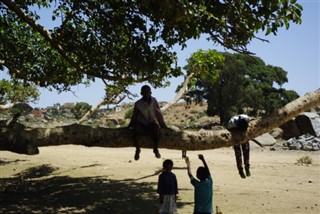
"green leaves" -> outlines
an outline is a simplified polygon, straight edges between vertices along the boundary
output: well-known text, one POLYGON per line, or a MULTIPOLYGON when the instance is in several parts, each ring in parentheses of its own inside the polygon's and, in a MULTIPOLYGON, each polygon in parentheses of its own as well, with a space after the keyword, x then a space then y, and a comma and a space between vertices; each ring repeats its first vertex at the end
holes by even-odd
POLYGON ((196 73, 195 74, 194 76, 205 80, 211 83, 215 82, 219 75, 219 68, 220 70, 223 64, 224 58, 220 53, 219 53, 214 50, 202 51, 204 50, 200 50, 194 53, 193 53, 191 57, 187 60, 189 64, 184 68, 187 70, 188 74, 192 73, 196 73))
POLYGON ((211 50, 207 51, 200 50, 192 55, 188 61, 188 65, 185 67, 188 72, 196 72, 195 78, 191 81, 190 88, 188 95, 198 101, 206 100, 208 104, 208 109, 207 111, 209 115, 219 115, 222 124, 227 123, 231 116, 241 113, 246 110, 246 114, 256 115, 263 113, 269 113, 298 97, 297 93, 293 91, 287 91, 280 86, 288 81, 286 72, 282 68, 265 64, 259 57, 255 57, 242 54, 219 53, 211 50))
MULTIPOLYGON (((248 1, 242 0, 212 1, 185 1, 157 0, 135 1, 116 0, 104 1, 100 0, 92 1, 49 0, 43 1, 33 0, 23 1, 0 1, 0 59, 6 63, 0 68, 7 69, 12 78, 17 79, 31 81, 42 87, 55 88, 60 91, 69 90, 70 86, 93 81, 97 78, 101 78, 110 85, 120 85, 125 88, 132 84, 147 81, 155 87, 166 86, 168 78, 183 74, 177 64, 177 56, 172 47, 179 44, 183 49, 190 38, 199 38, 201 34, 207 34, 212 42, 220 44, 229 49, 247 53, 246 45, 253 39, 255 34, 261 30, 268 34, 275 33, 283 26, 289 28, 290 22, 301 23, 301 15, 302 7, 293 0, 248 1), (39 18, 54 21, 55 27, 49 31, 36 23, 39 18), (39 17, 38 11, 44 8, 48 10, 47 17, 39 17), (34 21, 26 23, 30 19, 34 21)), ((193 71, 200 70, 199 77, 208 79, 212 83, 218 78, 217 68, 223 59, 206 57, 203 62, 195 61, 193 71)))
POLYGON ((80 119, 84 114, 90 110, 92 106, 87 103, 83 102, 78 102, 80 103, 76 103, 76 104, 71 110, 71 111, 74 115, 76 119, 80 119))
POLYGON ((26 82, 24 83, 20 81, 14 81, 4 80, 4 79, 0 81, 0 104, 2 105, 7 103, 30 102, 36 102, 38 99, 40 95, 39 91, 33 83, 28 83, 26 82))

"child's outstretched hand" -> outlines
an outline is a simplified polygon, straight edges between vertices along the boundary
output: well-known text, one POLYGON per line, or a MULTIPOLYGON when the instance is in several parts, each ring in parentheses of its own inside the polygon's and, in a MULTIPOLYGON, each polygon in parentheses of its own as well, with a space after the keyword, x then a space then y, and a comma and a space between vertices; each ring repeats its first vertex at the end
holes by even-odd
POLYGON ((185 159, 186 164, 189 164, 190 162, 188 156, 186 156, 185 159))
POLYGON ((200 160, 204 160, 204 156, 201 154, 198 155, 198 156, 200 160))

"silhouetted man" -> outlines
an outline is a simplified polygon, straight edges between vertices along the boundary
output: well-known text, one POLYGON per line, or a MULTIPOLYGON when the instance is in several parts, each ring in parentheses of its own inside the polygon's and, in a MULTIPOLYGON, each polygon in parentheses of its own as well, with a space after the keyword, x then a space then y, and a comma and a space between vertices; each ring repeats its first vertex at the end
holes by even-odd
POLYGON ((134 133, 134 142, 136 149, 134 159, 139 161, 140 155, 140 151, 139 138, 143 135, 150 134, 153 140, 153 144, 154 146, 153 151, 157 158, 161 158, 161 156, 158 149, 158 145, 160 140, 160 128, 167 128, 157 100, 150 95, 152 94, 151 89, 148 85, 144 85, 141 89, 142 98, 135 103, 133 114, 130 122, 128 127, 133 127, 134 133))

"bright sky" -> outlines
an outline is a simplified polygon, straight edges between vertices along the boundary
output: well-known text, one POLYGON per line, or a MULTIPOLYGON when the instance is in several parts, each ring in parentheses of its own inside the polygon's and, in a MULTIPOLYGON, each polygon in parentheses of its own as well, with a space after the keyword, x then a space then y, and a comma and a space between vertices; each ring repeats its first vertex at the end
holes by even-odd
MULTIPOLYGON (((320 88, 320 0, 299 0, 298 2, 303 6, 302 19, 302 25, 291 24, 289 30, 281 29, 276 36, 263 37, 263 35, 258 36, 270 41, 268 43, 257 40, 253 41, 248 47, 249 51, 253 52, 267 64, 280 67, 288 72, 288 83, 283 86, 284 88, 294 90, 301 96, 308 92, 312 92, 320 88)), ((47 90, 41 90, 41 96, 38 103, 31 106, 36 107, 44 107, 52 105, 55 103, 76 102, 86 102, 92 105, 96 105, 103 99, 104 93, 104 86, 101 80, 96 80, 96 82, 89 87, 79 86, 73 87, 73 92, 68 92, 59 94, 55 91, 51 92, 47 90)), ((186 48, 182 51, 178 48, 174 48, 178 55, 178 65, 182 67, 186 64, 186 60, 193 53, 200 49, 206 50, 213 49, 220 51, 226 51, 222 47, 214 46, 206 41, 205 37, 198 40, 189 41, 186 48)), ((183 77, 170 79, 171 85, 165 88, 152 89, 153 95, 159 101, 172 101, 175 96, 175 91, 178 85, 183 81, 183 77)), ((143 83, 130 87, 131 92, 139 94, 141 86, 148 83, 143 83)), ((135 102, 139 97, 134 100, 125 99, 124 102, 135 102)), ((7 75, 2 71, 0 74, 0 78, 3 78, 7 75)))

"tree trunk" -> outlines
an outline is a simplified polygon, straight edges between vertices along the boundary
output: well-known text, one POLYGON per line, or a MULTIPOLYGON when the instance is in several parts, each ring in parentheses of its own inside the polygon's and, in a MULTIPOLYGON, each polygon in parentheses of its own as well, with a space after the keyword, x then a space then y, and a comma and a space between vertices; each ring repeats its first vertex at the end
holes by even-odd
POLYGON ((192 73, 188 75, 185 80, 181 88, 176 95, 173 101, 171 102, 170 102, 161 108, 161 111, 164 112, 166 111, 179 101, 186 93, 187 91, 188 93, 188 85, 190 81, 190 80, 194 74, 195 73, 192 73))
MULTIPOLYGON (((38 147, 45 146, 71 144, 89 146, 112 147, 129 147, 133 146, 132 130, 126 128, 112 129, 97 127, 93 127, 76 124, 53 128, 37 128, 33 129, 27 128, 17 123, 13 128, 3 127, 0 134, 0 149, 27 154, 38 154, 38 147)), ((214 131, 210 130, 190 131, 176 131, 172 129, 161 129, 162 138, 159 147, 163 148, 185 150, 197 150, 214 149, 231 146, 240 143, 244 143, 259 136, 264 133, 268 132, 300 114, 320 104, 320 88, 317 91, 307 94, 288 104, 282 108, 269 115, 257 119, 250 122, 248 132, 230 132, 224 129, 214 131)), ((148 137, 141 138, 141 146, 147 148, 152 148, 152 140, 148 137)))

